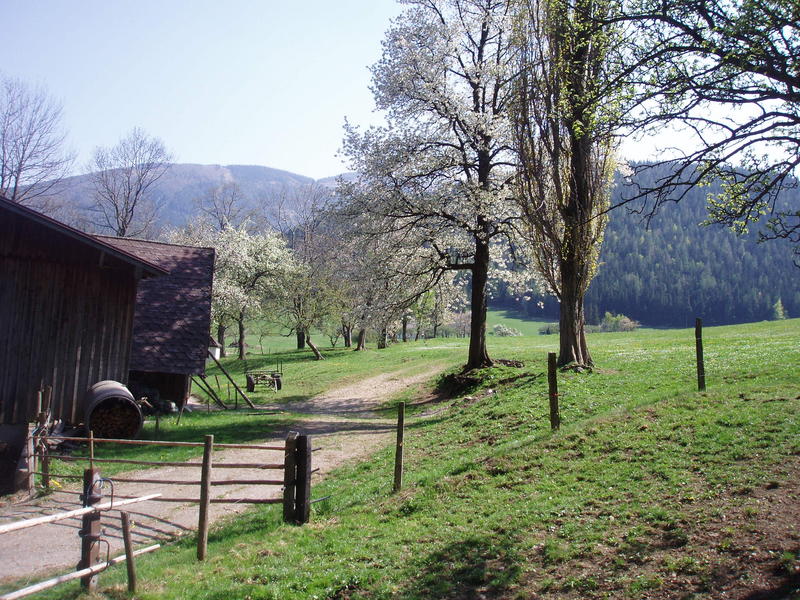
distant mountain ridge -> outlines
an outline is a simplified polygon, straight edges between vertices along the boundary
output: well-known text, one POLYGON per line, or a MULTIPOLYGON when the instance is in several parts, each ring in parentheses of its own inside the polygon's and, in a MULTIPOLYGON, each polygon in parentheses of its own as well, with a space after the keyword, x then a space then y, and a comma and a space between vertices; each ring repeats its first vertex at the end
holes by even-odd
MULTIPOLYGON (((213 189, 226 184, 238 184, 248 209, 260 211, 267 210, 282 200, 292 209, 291 202, 296 196, 295 192, 314 184, 333 190, 339 175, 316 180, 310 177, 279 169, 255 165, 206 165, 187 163, 177 163, 172 165, 154 186, 152 197, 161 207, 159 214, 159 229, 184 226, 196 212, 195 201, 213 189)), ((58 217, 80 225, 92 203, 92 188, 89 174, 66 178, 62 183, 58 197, 64 207, 58 217)), ((84 222, 83 227, 88 229, 88 224, 84 222)), ((109 233, 101 230, 97 233, 109 233)))

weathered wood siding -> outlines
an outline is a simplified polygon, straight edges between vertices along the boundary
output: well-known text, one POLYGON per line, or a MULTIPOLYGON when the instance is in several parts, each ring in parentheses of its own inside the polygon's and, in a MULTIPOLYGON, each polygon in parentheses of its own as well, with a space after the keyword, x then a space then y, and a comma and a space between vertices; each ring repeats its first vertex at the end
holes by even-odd
POLYGON ((36 410, 36 393, 43 384, 53 386, 52 405, 54 417, 75 423, 83 421, 83 395, 94 382, 106 379, 126 381, 130 355, 132 324, 137 279, 134 268, 108 255, 55 232, 47 231, 18 217, 2 215, 0 222, 0 364, 0 423, 8 424, 32 421, 36 410))

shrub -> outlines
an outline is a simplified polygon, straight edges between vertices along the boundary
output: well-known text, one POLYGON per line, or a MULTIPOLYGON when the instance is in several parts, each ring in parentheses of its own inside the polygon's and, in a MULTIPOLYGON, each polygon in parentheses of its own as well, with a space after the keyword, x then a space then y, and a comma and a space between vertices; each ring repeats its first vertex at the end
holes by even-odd
POLYGON ((559 333, 560 329, 559 327, 559 323, 549 323, 539 328, 539 335, 548 335, 555 334, 559 333))
POLYGON ((522 334, 519 330, 500 324, 498 324, 493 327, 493 334, 500 337, 508 337, 521 336, 522 334))
POLYGON ((639 327, 640 323, 622 314, 616 315, 610 312, 606 312, 604 317, 600 324, 600 330, 604 332, 626 332, 633 331, 639 327))
POLYGON ((783 320, 789 318, 786 312, 782 302, 779 297, 773 306, 773 311, 772 320, 783 320))

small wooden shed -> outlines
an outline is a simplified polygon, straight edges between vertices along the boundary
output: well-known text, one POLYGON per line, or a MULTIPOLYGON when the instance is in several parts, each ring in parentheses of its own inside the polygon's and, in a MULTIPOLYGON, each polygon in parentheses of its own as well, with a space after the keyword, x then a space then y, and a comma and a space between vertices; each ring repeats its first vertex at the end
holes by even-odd
POLYGON ((165 275, 168 271, 155 264, 0 196, 0 339, 4 342, 0 347, 0 424, 26 423, 36 418, 37 392, 44 385, 53 386, 51 409, 55 418, 77 423, 83 420, 83 400, 86 390, 94 383, 107 379, 125 382, 128 378, 136 291, 139 280, 165 275))
POLYGON ((211 303, 215 249, 126 238, 99 237, 101 240, 164 269, 168 274, 153 280, 141 282, 138 289, 134 320, 129 382, 158 390, 160 400, 167 400, 182 404, 191 392, 191 375, 205 375, 211 317, 211 303))

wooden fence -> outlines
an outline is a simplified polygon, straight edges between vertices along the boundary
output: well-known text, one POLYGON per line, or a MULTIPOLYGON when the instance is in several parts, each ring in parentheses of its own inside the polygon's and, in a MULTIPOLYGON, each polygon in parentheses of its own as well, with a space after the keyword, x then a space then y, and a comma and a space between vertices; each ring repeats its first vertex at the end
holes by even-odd
POLYGON ((16 600, 76 579, 81 579, 81 585, 88 590, 96 590, 98 575, 112 565, 125 561, 128 568, 128 589, 132 592, 136 590, 136 580, 133 557, 156 550, 161 546, 157 544, 133 551, 128 514, 120 510, 123 527, 123 536, 125 553, 115 558, 107 558, 104 562, 100 560, 100 546, 104 541, 102 537, 101 517, 103 513, 127 505, 157 499, 160 494, 155 494, 105 503, 101 503, 102 499, 99 472, 95 469, 86 469, 83 478, 84 484, 82 496, 84 508, 0 525, 0 534, 5 534, 15 531, 48 523, 52 523, 79 516, 82 518, 82 526, 78 533, 81 549, 81 558, 76 571, 47 580, 1 595, 0 600, 16 600))
MULTIPOLYGON (((91 434, 87 437, 41 436, 36 440, 36 460, 39 467, 32 472, 41 478, 41 484, 46 488, 50 487, 50 462, 54 460, 71 461, 88 461, 91 470, 97 464, 110 463, 139 465, 145 467, 173 467, 199 470, 199 474, 178 480, 151 479, 145 476, 133 478, 122 475, 105 478, 116 483, 140 483, 160 486, 183 485, 197 485, 200 491, 196 497, 176 497, 161 494, 152 500, 157 502, 194 503, 199 505, 197 557, 200 561, 206 558, 209 521, 209 506, 213 503, 258 504, 282 504, 284 521, 296 524, 308 523, 310 517, 311 467, 311 437, 290 431, 283 446, 215 443, 213 435, 206 435, 203 442, 185 442, 94 438, 91 434), (95 445, 114 444, 172 447, 203 447, 203 457, 201 462, 183 462, 149 461, 96 457, 95 445), (234 485, 263 486, 283 486, 282 497, 264 498, 213 498, 211 492, 212 487, 234 485), (214 449, 242 449, 281 452, 281 458, 273 461, 247 463, 213 462, 214 449), (90 454, 86 457, 64 456, 50 453, 48 440, 68 441, 88 444, 90 454), (279 471, 281 475, 273 478, 243 479, 213 479, 215 471, 254 469, 266 471, 279 471)), ((117 493, 116 498, 124 500, 132 497, 117 493)), ((79 476, 59 475, 60 478, 79 478, 79 476)))

